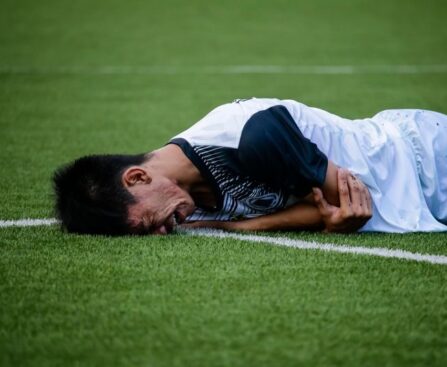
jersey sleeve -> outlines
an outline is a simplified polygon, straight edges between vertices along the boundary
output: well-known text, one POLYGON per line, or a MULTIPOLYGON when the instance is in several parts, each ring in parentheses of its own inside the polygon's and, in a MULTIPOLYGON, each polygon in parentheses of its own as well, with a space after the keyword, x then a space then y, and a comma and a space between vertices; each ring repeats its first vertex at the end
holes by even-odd
POLYGON ((302 198, 311 192, 312 187, 321 187, 325 180, 328 162, 327 157, 319 150, 317 146, 302 134, 286 107, 278 105, 256 113, 248 120, 243 129, 238 149, 238 158, 242 170, 253 178, 285 190, 290 193, 302 198))

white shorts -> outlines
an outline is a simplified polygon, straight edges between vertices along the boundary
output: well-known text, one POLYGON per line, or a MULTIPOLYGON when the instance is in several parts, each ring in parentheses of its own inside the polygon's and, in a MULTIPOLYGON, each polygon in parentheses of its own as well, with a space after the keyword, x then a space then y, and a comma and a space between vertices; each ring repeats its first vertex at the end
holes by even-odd
POLYGON ((402 137, 410 144, 413 149, 417 172, 419 178, 422 191, 426 204, 434 218, 442 223, 447 224, 447 116, 437 112, 422 110, 407 110, 388 110, 377 114, 374 118, 385 120, 396 125, 402 133, 402 137))
POLYGON ((369 189, 373 202, 373 216, 360 231, 395 232, 416 232, 447 231, 447 116, 436 112, 420 110, 386 110, 370 118, 354 120, 345 119, 322 110, 308 107, 293 101, 288 101, 289 108, 298 126, 305 136, 310 139, 337 165, 348 169, 361 179, 369 189))

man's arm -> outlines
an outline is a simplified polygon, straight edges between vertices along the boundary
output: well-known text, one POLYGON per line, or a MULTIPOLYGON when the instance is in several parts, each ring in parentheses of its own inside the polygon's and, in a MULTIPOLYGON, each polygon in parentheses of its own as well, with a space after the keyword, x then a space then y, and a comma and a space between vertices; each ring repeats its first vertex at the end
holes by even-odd
POLYGON ((251 219, 236 221, 199 221, 184 225, 188 228, 197 228, 202 227, 223 229, 227 230, 256 231, 297 230, 310 230, 330 232, 354 232, 363 226, 372 217, 372 207, 370 195, 365 185, 357 179, 348 171, 344 169, 338 169, 337 173, 338 193, 338 200, 341 206, 336 206, 329 204, 323 196, 322 192, 319 188, 314 189, 313 196, 314 204, 305 202, 299 203, 283 210, 275 213, 251 219))
POLYGON ((272 214, 260 216, 255 218, 235 221, 198 221, 181 225, 186 228, 212 228, 228 230, 243 231, 266 231, 289 230, 324 230, 324 223, 318 208, 311 204, 307 203, 299 203, 283 210, 272 214))

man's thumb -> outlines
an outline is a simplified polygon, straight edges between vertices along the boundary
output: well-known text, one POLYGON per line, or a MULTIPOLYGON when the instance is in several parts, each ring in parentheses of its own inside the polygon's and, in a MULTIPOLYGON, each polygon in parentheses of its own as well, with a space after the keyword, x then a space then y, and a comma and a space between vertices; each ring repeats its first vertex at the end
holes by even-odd
POLYGON ((313 197, 316 205, 320 211, 321 214, 327 214, 329 210, 329 205, 325 199, 321 190, 322 189, 317 188, 313 188, 313 197))

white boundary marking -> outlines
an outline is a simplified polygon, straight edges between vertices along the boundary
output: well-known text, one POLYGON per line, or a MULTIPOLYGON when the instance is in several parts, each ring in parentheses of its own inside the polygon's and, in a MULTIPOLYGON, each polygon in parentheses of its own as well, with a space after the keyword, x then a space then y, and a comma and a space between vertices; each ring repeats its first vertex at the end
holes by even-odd
POLYGON ((31 219, 9 220, 0 220, 0 228, 11 227, 22 227, 41 226, 45 226, 57 224, 58 222, 56 219, 52 218, 48 219, 31 219))
POLYGON ((180 65, 176 66, 160 65, 132 66, 58 66, 51 67, 13 66, 0 66, 0 74, 43 74, 96 75, 166 75, 189 74, 206 74, 217 75, 221 74, 225 75, 232 74, 290 74, 313 75, 335 75, 358 74, 416 74, 447 73, 447 64, 405 65, 393 65, 388 65, 232 65, 222 66, 216 65, 192 66, 180 65))
MULTIPOLYGON (((447 256, 416 253, 398 249, 392 249, 376 247, 368 247, 341 245, 303 241, 284 237, 273 237, 233 233, 210 229, 190 229, 186 230, 180 230, 179 233, 185 233, 189 235, 216 238, 227 238, 257 243, 266 243, 274 245, 309 250, 314 250, 372 256, 398 259, 436 264, 447 265, 447 256)), ((48 219, 32 219, 10 220, 0 220, 0 228, 15 227, 47 226, 59 223, 55 218, 48 219)))
POLYGON ((268 243, 273 245, 289 247, 301 249, 318 250, 332 252, 345 253, 374 256, 407 260, 421 262, 427 262, 433 264, 438 264, 447 265, 447 256, 416 253, 398 249, 392 249, 376 247, 363 247, 357 246, 339 245, 327 243, 323 243, 311 242, 280 237, 271 237, 255 235, 249 235, 226 232, 219 230, 198 229, 196 230, 188 230, 187 232, 192 235, 196 235, 205 237, 220 238, 227 238, 258 243, 268 243))

